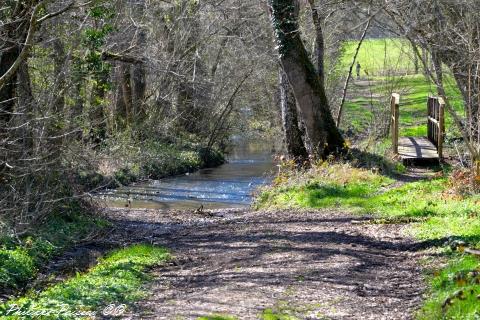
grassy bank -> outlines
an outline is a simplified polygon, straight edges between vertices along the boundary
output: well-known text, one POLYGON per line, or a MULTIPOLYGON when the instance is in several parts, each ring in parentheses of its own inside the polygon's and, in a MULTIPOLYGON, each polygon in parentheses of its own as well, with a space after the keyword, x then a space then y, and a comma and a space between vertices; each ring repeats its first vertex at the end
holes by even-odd
POLYGON ((106 227, 108 224, 104 219, 89 216, 73 210, 63 214, 54 214, 48 218, 48 222, 43 223, 38 226, 35 231, 25 234, 20 237, 8 234, 5 234, 0 237, 0 292, 13 292, 19 290, 35 278, 41 266, 46 264, 53 257, 59 254, 76 243, 85 239, 106 227))
POLYGON ((479 294, 480 290, 480 260, 457 250, 453 245, 457 241, 464 241, 468 247, 476 248, 480 247, 480 195, 451 191, 467 181, 455 181, 441 171, 429 179, 400 185, 393 179, 367 169, 356 168, 347 163, 332 163, 324 162, 318 164, 308 171, 300 173, 286 170, 276 178, 274 185, 265 189, 258 197, 257 208, 336 208, 358 214, 375 215, 377 223, 410 223, 409 234, 422 240, 431 242, 441 256, 434 264, 446 263, 446 267, 433 270, 429 277, 430 289, 428 298, 418 316, 421 319, 474 319, 480 312, 479 294))
POLYGON ((0 316, 4 319, 31 319, 35 318, 48 319, 74 319, 91 318, 95 316, 121 316, 127 305, 145 296, 142 286, 151 278, 147 272, 149 268, 164 262, 169 259, 170 255, 166 249, 149 245, 136 245, 114 251, 101 260, 98 265, 83 274, 78 274, 74 277, 66 281, 50 287, 40 292, 30 292, 24 297, 10 301, 0 306, 0 316), (108 305, 115 305, 116 309, 108 309, 108 305))
POLYGON ((195 171, 201 168, 217 166, 225 162, 223 154, 215 149, 209 149, 198 143, 184 142, 175 142, 163 140, 148 140, 137 142, 125 138, 115 140, 91 157, 97 160, 89 166, 78 170, 78 182, 89 190, 104 186, 112 187, 122 185, 127 185, 133 182, 144 179, 159 179, 170 176, 195 171))

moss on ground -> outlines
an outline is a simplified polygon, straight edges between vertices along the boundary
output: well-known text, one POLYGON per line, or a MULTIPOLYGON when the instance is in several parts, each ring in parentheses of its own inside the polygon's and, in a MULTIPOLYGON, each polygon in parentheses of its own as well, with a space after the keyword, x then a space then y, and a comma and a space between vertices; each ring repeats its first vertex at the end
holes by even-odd
POLYGON ((228 315, 216 314, 212 314, 214 315, 203 316, 198 318, 197 320, 238 320, 238 318, 233 316, 228 315))

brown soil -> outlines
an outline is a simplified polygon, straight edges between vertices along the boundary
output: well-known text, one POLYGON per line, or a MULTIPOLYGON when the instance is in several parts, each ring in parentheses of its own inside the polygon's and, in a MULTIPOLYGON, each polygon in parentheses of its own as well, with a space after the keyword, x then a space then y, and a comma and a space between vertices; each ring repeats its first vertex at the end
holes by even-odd
POLYGON ((109 215, 117 221, 118 227, 111 241, 147 242, 169 247, 175 256, 175 260, 167 265, 153 269, 155 279, 146 286, 149 297, 135 305, 125 319, 196 319, 201 316, 216 314, 226 314, 235 316, 239 319, 259 319, 264 309, 270 308, 294 315, 299 319, 410 319, 422 300, 424 285, 422 272, 417 262, 424 254, 418 245, 404 235, 404 225, 378 225, 366 223, 369 219, 328 210, 304 212, 294 211, 270 212, 257 212, 226 210, 211 213, 173 212, 168 213, 152 210, 111 210, 109 215))

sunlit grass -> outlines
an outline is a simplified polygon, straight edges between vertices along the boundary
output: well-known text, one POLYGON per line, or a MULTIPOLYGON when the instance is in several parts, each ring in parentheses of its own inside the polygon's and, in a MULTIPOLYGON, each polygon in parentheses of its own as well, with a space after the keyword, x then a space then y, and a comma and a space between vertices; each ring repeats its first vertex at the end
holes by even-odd
POLYGON ((146 272, 148 268, 166 261, 170 256, 166 249, 149 245, 135 245, 120 250, 116 250, 100 261, 98 265, 84 274, 78 274, 74 277, 64 282, 52 286, 40 292, 31 292, 24 297, 10 301, 0 306, 0 315, 2 319, 27 319, 22 316, 16 316, 14 310, 20 310, 26 314, 31 314, 37 312, 47 312, 54 315, 43 319, 73 319, 84 318, 77 315, 92 312, 101 312, 101 308, 111 304, 127 304, 146 296, 141 286, 150 278, 146 272))
POLYGON ((228 315, 214 314, 215 315, 203 316, 196 319, 198 320, 238 320, 238 318, 233 316, 228 315))
POLYGON ((9 235, 0 237, 0 289, 16 288, 20 288, 33 279, 36 275, 40 266, 48 261, 51 257, 72 245, 76 241, 83 239, 92 233, 106 227, 109 224, 103 219, 74 212, 69 213, 54 214, 49 218, 47 222, 39 226, 31 233, 25 235, 19 239, 9 235))
MULTIPOLYGON (((412 49, 408 41, 404 39, 392 38, 386 38, 382 39, 368 39, 364 40, 360 49, 357 60, 362 67, 361 76, 367 76, 382 75, 388 72, 414 73, 415 69, 412 49)), ((355 52, 358 41, 348 41, 344 43, 342 63, 344 69, 347 69, 355 52)))
POLYGON ((298 320, 300 319, 296 317, 280 311, 276 311, 272 309, 266 309, 262 312, 261 319, 264 320, 298 320))
MULTIPOLYGON (((258 198, 257 208, 336 208, 358 214, 374 215, 378 223, 386 222, 393 223, 397 221, 414 222, 409 229, 410 234, 420 239, 441 245, 451 239, 460 239, 472 247, 480 247, 480 195, 455 195, 450 192, 451 186, 446 174, 430 179, 397 185, 394 180, 367 169, 361 169, 343 164, 323 164, 306 172, 284 173, 279 175, 274 186, 265 189, 258 198)), ((393 92, 400 93, 400 136, 427 136, 427 96, 437 96, 437 87, 422 74, 414 74, 413 53, 408 41, 396 39, 376 39, 365 41, 359 54, 358 60, 362 66, 361 78, 371 80, 371 85, 366 87, 364 81, 357 84, 355 80, 350 83, 349 97, 346 101, 342 128, 352 130, 364 138, 376 125, 376 113, 386 112, 389 116, 389 95, 393 92)), ((447 256, 449 266, 432 277, 429 297, 418 317, 422 319, 477 319, 480 314, 480 278, 457 281, 458 274, 477 269, 480 273, 480 260, 454 253, 447 256), (452 296, 451 303, 446 303, 452 296)), ((463 115, 463 102, 459 89, 449 71, 445 68, 444 81, 448 101, 459 115, 463 115)), ((357 143, 359 148, 384 157, 390 144, 389 139, 382 140, 369 138, 357 143)), ((449 112, 445 109, 446 142, 460 135, 449 112)), ((357 41, 345 43, 341 68, 346 69, 350 63, 357 41)))
POLYGON ((447 267, 442 270, 432 277, 430 281, 431 287, 430 296, 418 314, 418 319, 424 320, 437 319, 468 320, 477 320, 480 313, 480 260, 472 256, 464 256, 458 255, 451 260, 447 267))

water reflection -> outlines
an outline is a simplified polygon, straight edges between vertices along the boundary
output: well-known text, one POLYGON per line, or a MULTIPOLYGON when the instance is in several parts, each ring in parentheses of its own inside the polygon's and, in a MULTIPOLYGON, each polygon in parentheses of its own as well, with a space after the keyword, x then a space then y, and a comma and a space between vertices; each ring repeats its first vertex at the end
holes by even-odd
POLYGON ((229 162, 216 168, 207 168, 194 173, 153 181, 139 183, 113 190, 106 190, 99 195, 109 207, 124 207, 130 198, 132 208, 179 209, 189 209, 202 207, 211 209, 218 208, 248 207, 252 200, 252 193, 260 186, 270 181, 273 168, 272 155, 272 147, 267 144, 249 143, 240 145, 234 148, 229 156, 229 162))

